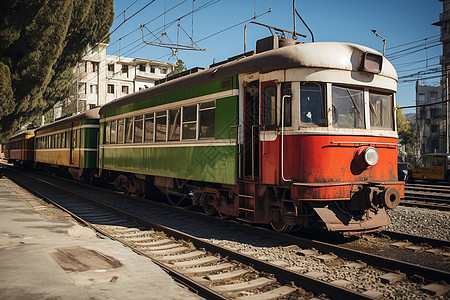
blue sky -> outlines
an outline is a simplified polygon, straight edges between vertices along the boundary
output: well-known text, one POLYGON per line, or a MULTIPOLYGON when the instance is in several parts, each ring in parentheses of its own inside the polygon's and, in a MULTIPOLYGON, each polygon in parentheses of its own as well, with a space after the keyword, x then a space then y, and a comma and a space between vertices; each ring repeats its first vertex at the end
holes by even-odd
MULTIPOLYGON (((147 28, 160 37, 161 31, 166 23, 166 31, 173 43, 177 41, 177 19, 181 18, 180 22, 181 28, 191 35, 193 26, 193 39, 200 48, 206 51, 178 51, 178 57, 183 60, 188 68, 209 66, 213 61, 220 61, 243 52, 244 26, 238 24, 257 16, 256 21, 288 30, 293 30, 292 0, 167 0, 115 0, 115 21, 111 29, 116 29, 124 20, 123 9, 128 8, 125 12, 125 18, 129 18, 111 36, 110 45, 107 49, 108 54, 119 55, 167 61, 171 55, 170 49, 146 45, 142 40, 140 25, 146 24, 144 30, 145 34, 149 34, 147 28), (191 10, 206 7, 194 13, 192 19, 191 10), (218 32, 237 24, 237 26, 218 34, 218 32), (130 17, 141 9, 134 17, 130 17)), ((390 57, 400 76, 403 76, 439 67, 439 56, 443 52, 437 42, 440 32, 438 27, 431 24, 439 20, 439 15, 442 11, 442 3, 437 0, 379 0, 375 1, 361 0, 326 0, 304 1, 296 0, 296 8, 313 32, 316 41, 338 41, 356 43, 370 47, 382 52, 382 41, 369 30, 374 29, 386 39, 386 57, 390 57), (412 48, 419 51, 405 56, 405 49, 412 48)), ((415 105, 415 81, 399 82, 397 100, 400 106, 415 105)), ((248 25, 247 50, 253 50, 256 40, 269 35, 269 30, 253 25, 248 25)), ((311 42, 310 33, 297 18, 297 31, 309 36, 298 41, 311 42)), ((188 37, 180 29, 179 42, 184 45, 188 37)), ((428 79, 420 83, 429 84, 437 84, 439 79, 428 79)), ((145 40, 154 40, 148 35, 145 40)), ((170 42, 164 37, 164 42, 170 42)), ((404 110, 410 112, 415 110, 404 110)))

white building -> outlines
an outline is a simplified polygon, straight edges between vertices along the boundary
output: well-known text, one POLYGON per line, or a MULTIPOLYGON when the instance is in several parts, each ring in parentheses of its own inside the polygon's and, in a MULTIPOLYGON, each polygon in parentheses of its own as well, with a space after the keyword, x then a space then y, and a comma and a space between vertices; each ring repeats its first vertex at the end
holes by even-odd
POLYGON ((74 84, 73 94, 63 101, 54 105, 54 115, 55 119, 67 116, 77 112, 81 112, 94 107, 103 105, 118 98, 137 91, 154 86, 155 81, 165 78, 173 69, 175 65, 171 63, 139 58, 134 59, 125 57, 110 55, 106 55, 106 50, 107 44, 99 44, 85 55, 74 70, 76 77, 74 84))

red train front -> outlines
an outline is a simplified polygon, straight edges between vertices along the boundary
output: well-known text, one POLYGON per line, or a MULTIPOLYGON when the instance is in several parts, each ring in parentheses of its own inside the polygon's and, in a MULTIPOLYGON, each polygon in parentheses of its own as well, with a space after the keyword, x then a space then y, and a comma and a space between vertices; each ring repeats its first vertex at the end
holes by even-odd
MULTIPOLYGON (((395 115, 395 94, 397 82, 397 75, 392 65, 378 52, 362 46, 344 43, 307 43, 288 46, 257 54, 247 60, 258 58, 261 65, 260 70, 239 75, 240 98, 240 121, 239 142, 242 146, 240 163, 239 186, 234 189, 235 197, 239 200, 237 218, 258 223, 270 223, 275 230, 287 231, 295 227, 321 227, 333 231, 353 233, 375 230, 390 223, 385 210, 395 208, 404 194, 404 184, 397 181, 397 157, 398 151, 395 115)), ((217 205, 217 210, 222 213, 231 212, 225 205, 217 205)))

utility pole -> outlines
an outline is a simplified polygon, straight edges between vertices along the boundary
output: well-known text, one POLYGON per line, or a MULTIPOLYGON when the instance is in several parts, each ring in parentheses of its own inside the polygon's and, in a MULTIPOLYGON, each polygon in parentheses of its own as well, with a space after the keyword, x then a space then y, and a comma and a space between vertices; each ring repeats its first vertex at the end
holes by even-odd
POLYGON ((385 51, 386 39, 377 33, 375 29, 371 29, 371 30, 376 36, 380 37, 383 41, 383 56, 385 56, 385 51))

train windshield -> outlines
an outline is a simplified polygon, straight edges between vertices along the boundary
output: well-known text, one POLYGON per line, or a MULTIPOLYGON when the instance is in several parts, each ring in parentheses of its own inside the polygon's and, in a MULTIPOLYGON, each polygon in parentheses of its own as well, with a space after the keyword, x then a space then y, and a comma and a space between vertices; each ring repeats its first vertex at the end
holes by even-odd
POLYGON ((369 92, 369 100, 370 118, 370 122, 371 128, 378 129, 394 129, 393 114, 393 98, 392 94, 370 91, 369 92))
POLYGON ((333 114, 333 124, 335 127, 352 128, 365 128, 365 116, 364 99, 363 95, 364 93, 362 89, 350 88, 349 87, 333 86, 332 89, 332 98, 333 104, 332 108, 333 114))
POLYGON ((310 125, 325 126, 326 122, 324 110, 325 96, 325 85, 317 83, 301 83, 300 94, 301 118, 301 122, 306 125, 310 125))

